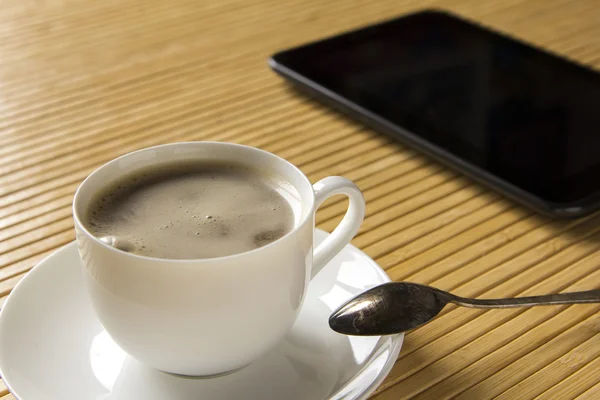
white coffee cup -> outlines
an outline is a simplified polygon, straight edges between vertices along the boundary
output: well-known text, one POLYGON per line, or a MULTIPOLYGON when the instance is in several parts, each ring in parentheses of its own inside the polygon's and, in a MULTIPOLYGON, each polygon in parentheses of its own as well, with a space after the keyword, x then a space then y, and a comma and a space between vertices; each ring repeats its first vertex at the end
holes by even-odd
POLYGON ((350 181, 341 177, 328 177, 313 185, 299 169, 282 158, 255 148, 222 142, 188 142, 163 145, 134 152, 115 159, 96 170, 82 183, 75 194, 73 210, 77 241, 82 262, 86 284, 93 306, 102 325, 120 347, 136 359, 157 369, 177 374, 201 376, 219 374, 244 367, 276 345, 290 329, 298 314, 311 278, 353 238, 364 218, 365 204, 361 191, 350 181), (281 176, 294 187, 300 199, 294 228, 283 237, 263 247, 246 252, 218 258, 187 260, 164 259, 141 256, 116 249, 91 234, 83 223, 90 201, 104 188, 112 182, 141 169, 177 161, 206 159, 241 163, 281 176), (326 199, 337 194, 344 194, 351 200, 344 219, 326 241, 313 250, 316 208, 326 199))

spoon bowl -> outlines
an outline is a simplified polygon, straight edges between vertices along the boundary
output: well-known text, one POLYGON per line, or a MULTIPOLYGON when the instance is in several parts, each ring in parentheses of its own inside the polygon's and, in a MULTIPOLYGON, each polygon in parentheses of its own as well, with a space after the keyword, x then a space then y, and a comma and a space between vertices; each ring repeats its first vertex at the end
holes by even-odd
POLYGON ((331 328, 337 332, 355 335, 387 335, 406 331, 417 327, 429 321, 439 314, 448 302, 443 293, 439 293, 426 286, 412 283, 400 283, 390 282, 370 289, 346 303, 331 315, 329 322, 331 328))

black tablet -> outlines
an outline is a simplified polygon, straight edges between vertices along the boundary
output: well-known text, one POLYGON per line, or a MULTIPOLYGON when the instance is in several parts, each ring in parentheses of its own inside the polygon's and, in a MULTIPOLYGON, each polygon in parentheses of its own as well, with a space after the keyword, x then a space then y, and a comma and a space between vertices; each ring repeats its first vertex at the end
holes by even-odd
POLYGON ((444 163, 540 211, 554 216, 577 217, 598 209, 600 201, 600 75, 593 70, 441 11, 424 11, 278 53, 271 58, 270 65, 277 72, 310 94, 381 132, 417 148, 444 163))

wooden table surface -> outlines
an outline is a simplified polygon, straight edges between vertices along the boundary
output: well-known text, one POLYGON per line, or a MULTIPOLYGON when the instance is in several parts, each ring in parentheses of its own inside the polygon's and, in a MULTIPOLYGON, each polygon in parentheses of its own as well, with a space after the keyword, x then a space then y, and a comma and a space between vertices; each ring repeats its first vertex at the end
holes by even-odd
MULTIPOLYGON (((374 258, 392 278, 430 284, 466 296, 515 296, 600 287, 600 214, 579 221, 557 222, 536 214, 414 152, 293 93, 265 64, 274 51, 429 6, 445 8, 599 69, 600 65, 600 7, 597 1, 359 0, 352 1, 230 0, 2 0, 0 10, 0 298, 4 301, 12 288, 38 261, 74 238, 70 206, 76 186, 95 168, 121 154, 152 145, 189 140, 231 141, 259 147, 275 153, 297 165, 314 181, 334 173, 353 179, 364 192, 369 209, 360 233, 352 242, 374 258)), ((379 400, 412 398, 511 399, 600 399, 600 305, 483 311, 448 307, 437 320, 408 334, 398 362, 373 397, 379 400)), ((343 201, 328 202, 318 213, 318 226, 331 231, 346 206, 343 201)), ((13 399, 0 380, 0 399, 13 399)))

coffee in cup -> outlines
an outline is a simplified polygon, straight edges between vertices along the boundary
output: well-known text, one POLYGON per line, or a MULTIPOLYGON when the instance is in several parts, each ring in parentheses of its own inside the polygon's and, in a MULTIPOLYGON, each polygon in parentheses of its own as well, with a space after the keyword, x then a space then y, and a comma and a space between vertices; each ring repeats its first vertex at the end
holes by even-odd
POLYGON ((84 223, 90 232, 104 241, 122 250, 145 256, 172 259, 201 259, 226 256, 256 249, 277 240, 293 229, 295 222, 295 212, 299 215, 300 199, 294 188, 281 177, 256 170, 250 167, 235 163, 208 162, 201 161, 181 162, 147 168, 126 176, 100 190, 90 205, 84 223))

